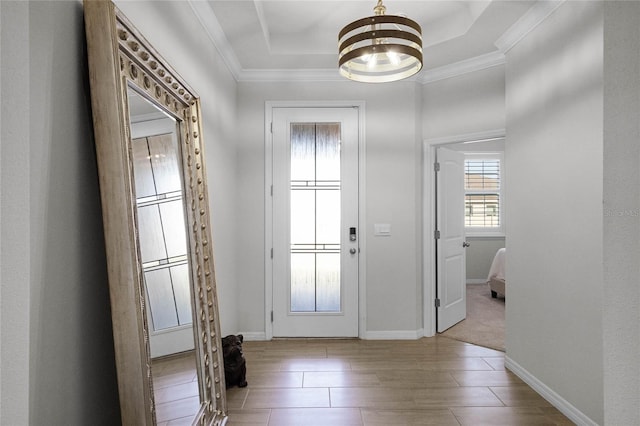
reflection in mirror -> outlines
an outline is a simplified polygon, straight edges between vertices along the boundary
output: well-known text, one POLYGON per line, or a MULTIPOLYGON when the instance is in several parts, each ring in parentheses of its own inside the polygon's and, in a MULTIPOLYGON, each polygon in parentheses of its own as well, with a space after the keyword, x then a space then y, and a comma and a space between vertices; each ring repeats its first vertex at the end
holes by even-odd
POLYGON ((132 151, 139 236, 144 287, 147 298, 146 309, 149 327, 149 338, 153 389, 158 423, 177 420, 182 418, 193 419, 199 408, 198 388, 194 350, 191 281, 189 269, 182 175, 177 122, 130 87, 128 93, 132 151))
POLYGON ((194 349, 193 339, 191 297, 187 250, 187 242, 178 140, 175 121, 129 87, 128 94, 137 210, 138 214, 138 228, 148 314, 151 357, 156 358, 194 349))

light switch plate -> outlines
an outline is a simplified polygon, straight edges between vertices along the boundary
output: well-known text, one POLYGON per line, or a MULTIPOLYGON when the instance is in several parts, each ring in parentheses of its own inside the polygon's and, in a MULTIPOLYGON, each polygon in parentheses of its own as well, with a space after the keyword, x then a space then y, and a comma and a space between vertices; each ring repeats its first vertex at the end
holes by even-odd
POLYGON ((390 236, 391 234, 391 225, 389 224, 374 224, 374 235, 377 236, 390 236))

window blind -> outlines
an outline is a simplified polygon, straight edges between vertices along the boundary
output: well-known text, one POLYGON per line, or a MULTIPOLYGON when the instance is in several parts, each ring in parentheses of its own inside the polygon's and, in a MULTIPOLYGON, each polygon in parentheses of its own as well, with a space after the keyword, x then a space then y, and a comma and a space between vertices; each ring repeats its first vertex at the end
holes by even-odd
POLYGON ((500 227, 501 209, 501 204, 500 159, 475 159, 473 160, 465 160, 465 226, 479 228, 495 228, 500 227))

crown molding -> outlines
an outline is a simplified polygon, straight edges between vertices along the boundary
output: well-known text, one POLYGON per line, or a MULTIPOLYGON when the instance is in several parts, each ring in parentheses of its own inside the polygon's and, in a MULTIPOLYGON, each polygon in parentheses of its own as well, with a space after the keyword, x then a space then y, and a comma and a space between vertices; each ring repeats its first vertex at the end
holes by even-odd
POLYGON ((264 10, 262 2, 253 0, 255 1, 253 3, 255 8, 263 35, 269 51, 271 51, 271 39, 270 35, 266 21, 264 10))
POLYGON ((437 81, 485 69, 496 66, 505 64, 505 57, 503 53, 499 51, 495 51, 440 67, 424 71, 418 79, 423 84, 431 83, 437 81))
POLYGON ((154 112, 145 114, 139 114, 131 117, 130 119, 131 123, 138 123, 166 119, 167 117, 168 116, 164 113, 159 111, 158 112, 154 112))
POLYGON ((208 2, 199 0, 186 0, 193 12, 215 47, 218 51, 231 73, 237 81, 242 69, 239 61, 228 40, 225 35, 219 22, 208 2))
POLYGON ((494 44, 501 53, 505 54, 525 37, 529 33, 550 16, 559 6, 563 4, 566 0, 539 0, 502 35, 498 38, 494 44))
POLYGON ((505 138, 506 133, 506 129, 502 128, 498 129, 494 129, 485 131, 470 133, 442 137, 430 138, 423 141, 425 145, 429 146, 434 145, 442 145, 475 142, 481 142, 505 138))

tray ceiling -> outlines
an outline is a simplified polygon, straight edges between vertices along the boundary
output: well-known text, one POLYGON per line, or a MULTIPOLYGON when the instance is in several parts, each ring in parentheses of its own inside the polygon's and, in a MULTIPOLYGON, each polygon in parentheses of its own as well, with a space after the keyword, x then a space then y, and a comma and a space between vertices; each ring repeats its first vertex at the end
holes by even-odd
MULTIPOLYGON (((219 26, 230 51, 234 54, 241 70, 334 70, 337 66, 337 33, 347 24, 357 19, 372 15, 376 2, 367 0, 337 1, 291 0, 285 1, 260 0, 206 0, 212 14, 200 13, 204 24, 219 26)), ((388 14, 405 15, 421 24, 423 31, 424 57, 424 69, 428 70, 496 51, 495 41, 530 9, 534 1, 427 1, 421 0, 400 1, 388 0, 384 2, 388 14)), ((207 12, 199 1, 193 1, 197 6, 195 10, 207 12)))

